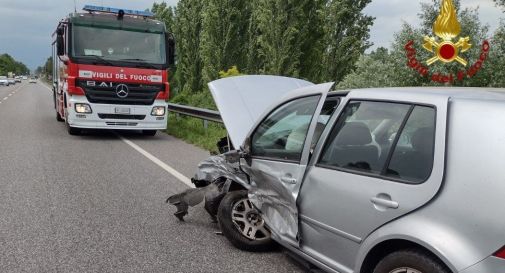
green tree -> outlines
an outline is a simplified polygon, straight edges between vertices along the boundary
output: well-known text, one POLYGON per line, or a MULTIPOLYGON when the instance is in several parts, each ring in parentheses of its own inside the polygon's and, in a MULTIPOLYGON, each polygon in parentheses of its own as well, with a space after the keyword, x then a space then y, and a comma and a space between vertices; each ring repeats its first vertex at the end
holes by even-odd
POLYGON ((497 3, 497 4, 502 6, 505 7, 505 0, 495 0, 493 1, 497 3))
POLYGON ((487 65, 488 69, 487 70, 489 74, 490 81, 489 82, 489 86, 496 87, 505 87, 505 70, 502 68, 505 67, 505 20, 502 19, 498 28, 495 32, 490 42, 492 47, 491 50, 487 65))
POLYGON ((202 70, 202 60, 200 52, 200 39, 202 27, 202 11, 206 1, 179 0, 175 14, 176 18, 174 25, 174 31, 176 39, 177 63, 177 71, 176 80, 178 88, 180 92, 196 92, 203 89, 202 70))
POLYGON ((170 6, 165 2, 161 2, 163 3, 154 3, 152 8, 151 11, 155 14, 155 18, 159 20, 164 22, 166 26, 168 32, 172 33, 174 32, 175 18, 175 9, 171 6, 170 6))
POLYGON ((246 0, 207 0, 202 16, 202 30, 200 42, 200 52, 202 60, 202 75, 204 83, 217 79, 220 71, 233 66, 244 68, 246 64, 245 56, 247 51, 247 32, 249 24, 250 12, 250 1, 246 0))
POLYGON ((372 46, 369 40, 370 27, 373 25, 374 18, 363 14, 363 10, 372 0, 330 0, 326 5, 324 17, 326 21, 324 30, 325 36, 324 55, 321 69, 323 71, 323 80, 332 80, 338 82, 342 80, 347 74, 353 70, 355 63, 368 47, 372 46))
MULTIPOLYGON (((168 32, 173 35, 174 32, 176 19, 175 14, 175 8, 168 5, 165 1, 160 3, 154 3, 152 9, 151 7, 151 12, 155 13, 155 18, 165 23, 168 32)), ((169 76, 170 87, 173 95, 177 90, 178 89, 177 82, 175 81, 177 73, 177 66, 173 65, 169 68, 168 78, 169 76)), ((176 46, 177 48, 177 41, 176 46)))
POLYGON ((52 77, 53 73, 53 61, 52 57, 49 57, 46 61, 43 72, 46 76, 48 78, 52 77))
POLYGON ((5 75, 10 72, 11 72, 17 75, 24 75, 29 74, 30 71, 25 64, 22 63, 17 61, 12 57, 8 54, 3 54, 1 55, 0 56, 0 75, 5 75))
POLYGON ((313 0, 311 1, 306 1, 304 7, 302 7, 303 13, 303 21, 301 25, 300 36, 302 38, 301 45, 300 68, 299 77, 314 82, 321 82, 323 79, 323 67, 321 66, 323 58, 326 43, 325 42, 324 24, 325 20, 325 13, 324 12, 327 0, 313 0))
MULTIPOLYGON (((396 86, 423 86, 444 85, 433 81, 427 77, 422 77, 406 65, 408 61, 405 50, 405 45, 412 40, 416 50, 416 58, 423 63, 434 55, 422 48, 424 36, 433 36, 433 24, 439 13, 440 0, 434 0, 430 3, 423 3, 421 7, 420 20, 420 26, 416 27, 405 23, 402 28, 395 36, 391 51, 382 60, 387 63, 386 67, 380 63, 371 61, 374 59, 369 56, 362 57, 357 64, 357 68, 338 85, 342 88, 363 87, 396 86), (367 79, 366 83, 358 82, 360 78, 367 79)), ((465 67, 456 62, 448 64, 436 63, 429 67, 431 73, 455 74, 459 71, 468 69, 480 57, 482 42, 488 38, 488 26, 480 23, 478 9, 467 9, 458 10, 458 15, 462 28, 460 37, 471 37, 472 49, 460 55, 470 63, 465 67)), ((500 58, 488 58, 480 72, 471 78, 466 78, 463 82, 457 81, 453 85, 462 86, 493 86, 493 73, 499 69, 500 65, 493 63, 500 58)), ((501 51, 495 51, 493 47, 499 43, 493 42, 491 55, 499 55, 501 51)), ((460 0, 455 0, 456 7, 460 7, 460 0)))
POLYGON ((300 59, 302 55, 303 31, 305 20, 304 8, 308 0, 256 0, 253 6, 251 17, 251 25, 250 29, 251 45, 249 49, 249 72, 258 72, 264 74, 271 74, 298 77, 299 73, 300 59))

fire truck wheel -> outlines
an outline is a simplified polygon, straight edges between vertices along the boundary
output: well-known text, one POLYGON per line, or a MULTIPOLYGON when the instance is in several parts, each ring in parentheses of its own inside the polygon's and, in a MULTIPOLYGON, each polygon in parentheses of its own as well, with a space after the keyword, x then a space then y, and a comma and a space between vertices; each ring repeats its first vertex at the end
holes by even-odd
POLYGON ((81 134, 81 130, 77 128, 73 127, 72 127, 67 124, 67 130, 70 135, 79 135, 81 134))
POLYGON ((58 122, 62 122, 65 120, 63 119, 62 119, 60 114, 57 112, 56 113, 56 119, 58 122))
POLYGON ((67 119, 65 119, 65 126, 66 124, 68 134, 73 135, 80 135, 81 131, 79 128, 76 128, 69 125, 67 121, 68 121, 68 113, 67 115, 67 119))
POLYGON ((157 130, 143 130, 142 133, 143 135, 148 136, 155 136, 157 132, 157 130))

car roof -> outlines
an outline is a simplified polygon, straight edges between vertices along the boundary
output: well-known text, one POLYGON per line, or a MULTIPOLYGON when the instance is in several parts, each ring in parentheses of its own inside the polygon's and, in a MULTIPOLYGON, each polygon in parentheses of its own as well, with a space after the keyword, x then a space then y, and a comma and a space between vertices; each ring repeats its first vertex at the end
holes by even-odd
POLYGON ((400 98, 407 95, 410 97, 412 96, 429 97, 444 97, 452 100, 457 99, 468 99, 484 101, 489 100, 501 100, 505 101, 505 88, 492 88, 470 87, 390 87, 388 88, 376 88, 358 89, 350 90, 349 93, 361 97, 374 96, 380 94, 389 97, 396 97, 400 98))

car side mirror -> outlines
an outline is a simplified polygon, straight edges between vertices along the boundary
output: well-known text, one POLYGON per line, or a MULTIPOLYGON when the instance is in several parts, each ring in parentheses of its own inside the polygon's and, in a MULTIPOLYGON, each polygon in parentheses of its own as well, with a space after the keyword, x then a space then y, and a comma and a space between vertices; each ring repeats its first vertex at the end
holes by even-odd
POLYGON ((171 67, 172 66, 175 64, 175 40, 174 36, 170 33, 171 34, 167 34, 166 42, 167 44, 166 48, 167 53, 168 63, 171 67))
POLYGON ((57 34, 56 44, 57 50, 57 54, 58 56, 62 56, 66 53, 65 52, 64 48, 65 49, 63 33, 65 31, 62 29, 58 29, 57 34))

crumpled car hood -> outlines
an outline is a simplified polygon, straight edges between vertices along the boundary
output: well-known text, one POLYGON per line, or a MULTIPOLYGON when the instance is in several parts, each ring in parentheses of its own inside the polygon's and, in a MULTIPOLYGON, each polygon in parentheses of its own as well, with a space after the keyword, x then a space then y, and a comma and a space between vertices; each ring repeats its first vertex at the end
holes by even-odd
POLYGON ((288 92, 304 87, 314 85, 314 84, 304 80, 277 76, 257 75, 251 76, 243 76, 226 78, 210 82, 208 85, 222 118, 229 135, 232 144, 237 148, 243 144, 245 139, 251 128, 256 122, 272 104, 280 99, 288 92))

